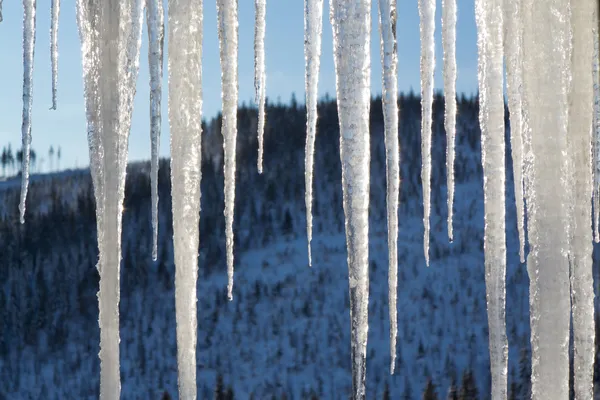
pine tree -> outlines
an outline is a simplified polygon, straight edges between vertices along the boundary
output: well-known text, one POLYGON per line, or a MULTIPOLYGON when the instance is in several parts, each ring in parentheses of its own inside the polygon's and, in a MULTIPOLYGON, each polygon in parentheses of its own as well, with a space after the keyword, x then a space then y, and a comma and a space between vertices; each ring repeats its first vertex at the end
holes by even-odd
POLYGON ((455 379, 452 379, 449 389, 448 388, 447 400, 458 400, 458 392, 455 379))
POLYGON ((461 388, 459 396, 459 400, 479 400, 478 392, 474 377, 471 371, 467 370, 463 375, 461 388))
POLYGON ((214 395, 214 400, 225 400, 223 378, 221 374, 218 374, 216 380, 214 395))
POLYGON ((386 382, 383 394, 383 400, 389 400, 391 399, 390 396, 389 386, 386 382))
POLYGON ((423 393, 423 395, 422 399, 425 400, 438 400, 437 394, 435 390, 435 387, 430 377, 429 379, 428 377, 425 389, 423 393))

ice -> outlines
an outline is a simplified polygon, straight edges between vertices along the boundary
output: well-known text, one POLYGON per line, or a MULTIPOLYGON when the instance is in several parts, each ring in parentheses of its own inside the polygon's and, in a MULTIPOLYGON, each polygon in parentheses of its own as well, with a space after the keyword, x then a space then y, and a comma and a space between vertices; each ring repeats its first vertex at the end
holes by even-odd
POLYGON ((222 126, 222 133, 224 138, 225 170, 225 205, 227 261, 228 283, 227 289, 229 301, 233 298, 234 248, 233 223, 235 196, 236 151, 238 91, 238 67, 237 63, 238 51, 238 0, 217 0, 217 8, 222 86, 223 119, 222 126))
POLYGON ((365 399, 366 352, 368 329, 369 276, 368 251, 370 141, 369 122, 370 96, 370 68, 371 0, 365 0, 348 2, 344 0, 332 0, 330 4, 330 17, 333 28, 334 62, 336 76, 337 102, 340 127, 340 153, 342 169, 343 204, 346 222, 346 239, 348 256, 351 328, 352 391, 352 399, 365 399))
POLYGON ((594 297, 592 266, 592 224, 590 218, 592 214, 592 188, 589 184, 592 180, 592 170, 590 144, 592 140, 591 129, 593 118, 593 82, 592 73, 594 36, 597 19, 595 2, 571 2, 572 47, 571 70, 572 77, 569 95, 569 153, 572 171, 572 175, 569 180, 573 197, 570 219, 572 221, 570 254, 571 288, 574 358, 574 387, 576 399, 593 399, 593 371, 595 350, 594 297))
POLYGON ((594 46, 593 77, 594 99, 592 138, 593 150, 593 182, 594 234, 594 240, 596 243, 600 242, 600 165, 600 48, 598 27, 596 24, 593 29, 594 37, 594 46))
POLYGON ((168 0, 168 21, 169 117, 171 137, 171 176, 173 211, 176 301, 178 378, 179 378, 179 399, 196 399, 197 296, 196 291, 198 264, 201 165, 202 76, 203 5, 203 1, 179 0, 168 0))
POLYGON ((530 281, 530 309, 532 360, 532 398, 548 400, 569 398, 569 331, 571 306, 569 272, 569 238, 568 199, 569 188, 567 135, 568 129, 570 66, 570 0, 551 0, 542 3, 534 0, 523 0, 523 81, 524 93, 523 104, 525 129, 524 142, 526 164, 525 177, 525 189, 528 223, 528 239, 530 247, 527 264, 530 281))
POLYGON ((312 266, 312 254, 311 250, 312 232, 312 213, 313 173, 317 117, 318 83, 320 66, 322 31, 323 0, 305 0, 304 29, 305 40, 304 42, 305 64, 305 83, 307 118, 307 130, 305 154, 305 195, 307 226, 309 266, 312 266))
POLYGON ((24 224, 24 219, 26 208, 26 201, 29 181, 31 136, 32 124, 33 84, 34 53, 36 32, 36 0, 23 0, 24 17, 23 18, 23 91, 22 134, 22 179, 19 210, 20 208, 20 222, 24 224))
POLYGON ((255 53, 255 89, 256 101, 258 108, 258 157, 257 166, 259 174, 263 172, 263 141, 265 121, 266 80, 265 65, 265 42, 266 8, 266 0, 255 0, 255 41, 254 45, 255 53))
POLYGON ((447 190, 448 194, 447 200, 448 218, 447 220, 449 241, 453 241, 453 215, 454 193, 454 173, 455 151, 456 117, 456 80, 457 76, 456 55, 456 34, 457 12, 456 0, 442 0, 442 31, 443 63, 445 110, 446 151, 447 190))
POLYGON ((520 261, 525 262, 524 198, 523 187, 523 148, 522 99, 522 34, 523 30, 521 10, 522 0, 504 0, 504 53, 505 53, 508 102, 510 117, 510 130, 511 152, 513 163, 514 189, 515 195, 519 241, 520 245, 519 249, 520 261))
POLYGON ((51 12, 52 16, 51 21, 51 57, 52 79, 52 105, 51 109, 56 111, 57 103, 57 93, 58 71, 58 32, 60 9, 60 0, 52 0, 51 5, 51 12))
POLYGON ((507 375, 508 347, 505 317, 506 289, 505 284, 506 270, 505 207, 505 167, 503 75, 503 33, 502 0, 476 0, 475 6, 478 42, 479 64, 478 70, 480 111, 479 116, 481 131, 482 161, 484 176, 484 215, 485 219, 484 238, 485 271, 491 374, 491 394, 493 399, 507 399, 507 375))
POLYGON ((400 177, 399 160, 398 127, 397 49, 396 32, 396 26, 397 14, 395 2, 388 0, 379 0, 379 23, 381 39, 381 54, 383 69, 383 93, 382 97, 385 128, 386 168, 387 194, 386 192, 388 228, 388 250, 389 274, 388 278, 389 296, 390 331, 390 373, 394 373, 396 354, 397 330, 397 292, 398 252, 397 248, 398 232, 398 208, 400 177))
POLYGON ((0 0, 0 22, 4 21, 3 20, 2 9, 2 4, 3 0, 0 0))
POLYGON ((421 177, 423 192, 424 220, 424 251, 426 263, 429 266, 429 249, 430 217, 430 197, 431 189, 430 185, 431 173, 431 147, 433 92, 435 59, 434 37, 435 29, 435 16, 436 0, 419 0, 418 4, 420 21, 420 29, 421 51, 420 63, 421 85, 422 112, 421 117, 421 138, 422 164, 421 177))
POLYGON ((148 35, 149 40, 148 53, 150 76, 150 126, 151 148, 151 191, 152 213, 153 242, 152 249, 152 257, 155 262, 157 258, 158 240, 158 180, 159 158, 159 150, 162 118, 161 111, 162 87, 163 65, 164 29, 164 12, 162 0, 146 0, 146 12, 148 35))
POLYGON ((142 19, 142 3, 138 0, 79 0, 77 4, 78 10, 78 21, 82 45, 82 54, 91 167, 97 205, 97 217, 99 256, 98 268, 100 273, 99 309, 101 370, 100 375, 100 399, 118 399, 120 394, 119 340, 119 280, 121 253, 121 230, 128 143, 135 86, 139 64, 142 19))

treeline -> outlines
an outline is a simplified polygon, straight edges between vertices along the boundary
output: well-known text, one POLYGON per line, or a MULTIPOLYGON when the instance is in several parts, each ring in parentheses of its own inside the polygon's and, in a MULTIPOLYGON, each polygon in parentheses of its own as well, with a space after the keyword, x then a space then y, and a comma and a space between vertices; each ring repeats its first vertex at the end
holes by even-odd
MULTIPOLYGON (((30 163, 32 172, 55 172, 60 170, 61 152, 61 147, 59 147, 55 150, 54 146, 50 146, 47 154, 48 158, 41 156, 38 159, 38 154, 32 147, 30 150, 30 163), (46 166, 46 161, 49 164, 46 166)), ((14 153, 11 144, 3 147, 0 157, 0 164, 2 171, 2 177, 7 177, 20 174, 22 165, 23 155, 22 149, 17 149, 14 153)))

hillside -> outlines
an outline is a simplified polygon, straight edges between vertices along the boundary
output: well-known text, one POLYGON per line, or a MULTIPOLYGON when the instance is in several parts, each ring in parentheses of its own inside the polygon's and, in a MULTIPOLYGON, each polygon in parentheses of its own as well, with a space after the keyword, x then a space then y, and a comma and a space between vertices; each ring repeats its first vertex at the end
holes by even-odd
MULTIPOLYGON (((233 303, 226 300, 225 242, 223 208, 222 146, 219 117, 206 125, 203 140, 202 208, 200 223, 198 302, 198 398, 212 398, 218 374, 238 399, 303 398, 348 399, 351 384, 349 310, 336 103, 324 99, 319 106, 320 117, 315 160, 315 229, 313 269, 308 267, 305 232, 304 177, 305 109, 294 102, 289 106, 268 104, 265 142, 265 173, 259 176, 256 169, 256 109, 239 109, 238 164, 236 202, 236 272, 233 303)), ((453 378, 459 386, 464 373, 472 370, 482 400, 490 386, 483 246, 483 200, 477 100, 460 98, 457 122, 455 240, 449 244, 446 234, 445 135, 443 127, 443 98, 435 97, 433 142, 431 266, 426 268, 423 253, 423 216, 420 175, 420 99, 411 95, 400 98, 401 185, 398 306, 399 316, 398 362, 395 376, 389 376, 386 221, 385 216, 385 166, 381 101, 373 100, 371 117, 372 137, 370 320, 368 349, 367 398, 380 400, 387 384, 392 399, 420 399, 429 378, 440 398, 445 398, 453 378)), ((17 206, 19 189, 14 180, 0 183, 0 395, 0 399, 94 399, 99 395, 99 338, 97 299, 98 282, 93 191, 88 170, 33 177, 25 226, 18 224, 17 206)), ((130 165, 127 177, 123 235, 123 258, 121 280, 121 370, 123 399, 159 399, 165 389, 176 399, 177 387, 174 294, 174 274, 168 161, 162 160, 160 174, 159 261, 151 262, 150 186, 148 162, 130 165)), ((526 398, 529 343, 528 279, 525 267, 519 263, 510 153, 507 146, 507 320, 510 349, 510 384, 515 398, 526 398)))

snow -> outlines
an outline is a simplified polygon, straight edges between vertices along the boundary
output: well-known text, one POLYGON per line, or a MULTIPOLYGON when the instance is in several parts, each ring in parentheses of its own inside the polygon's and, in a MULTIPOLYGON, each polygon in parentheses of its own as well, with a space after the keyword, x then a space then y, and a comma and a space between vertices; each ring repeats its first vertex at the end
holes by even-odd
POLYGON ((530 281, 530 300, 532 363, 532 399, 558 399, 567 398, 569 394, 569 331, 571 306, 569 272, 569 242, 570 223, 568 219, 569 189, 567 146, 569 103, 568 99, 570 75, 570 17, 568 0, 552 0, 543 4, 532 0, 525 0, 523 4, 523 26, 524 116, 530 142, 525 151, 531 153, 526 171, 526 198, 528 221, 528 236, 530 248, 527 265, 530 281))
POLYGON ((330 4, 330 15, 333 33, 334 60, 336 75, 337 104, 340 128, 340 154, 342 170, 343 205, 345 215, 350 297, 352 378, 352 399, 365 399, 366 359, 368 328, 369 279, 369 238, 370 142, 369 119, 370 99, 370 62, 371 0, 348 2, 341 0, 332 0, 330 4))
POLYGON ((60 11, 60 0, 52 0, 51 3, 51 55, 52 81, 52 104, 51 109, 56 111, 57 103, 57 94, 58 72, 58 31, 60 11))
POLYGON ((398 236, 398 207, 400 180, 398 132, 398 116, 397 59, 396 21, 397 15, 396 5, 388 0, 379 0, 379 25, 381 40, 381 55, 384 72, 383 79, 383 95, 382 95, 385 130, 386 164, 386 195, 388 230, 388 256, 389 272, 388 276, 390 328, 390 373, 394 373, 396 357, 397 335, 397 308, 398 254, 397 248, 398 236))
POLYGON ((225 198, 227 259, 228 286, 227 284, 228 299, 233 300, 234 250, 234 243, 233 222, 235 198, 237 118, 238 94, 238 7, 237 0, 217 0, 217 9, 222 87, 223 119, 222 128, 224 152, 225 198))
POLYGON ((170 0, 168 6, 168 34, 170 39, 168 46, 169 88, 169 118, 171 137, 171 172, 174 256, 175 262, 175 303, 177 327, 177 356, 179 391, 179 399, 196 400, 197 391, 196 387, 197 303, 196 285, 198 273, 198 261, 201 167, 202 75, 203 3, 185 0, 170 0))
POLYGON ((491 394, 493 399, 507 399, 508 345, 506 333, 506 250, 505 221, 505 144, 503 81, 503 31, 502 0, 476 0, 476 20, 478 31, 479 71, 478 69, 480 101, 479 118, 481 130, 482 163, 484 176, 484 197, 485 231, 484 242, 486 289, 489 332, 490 363, 492 380, 491 394))
POLYGON ((151 184, 153 237, 152 256, 153 260, 157 260, 158 226, 158 184, 159 150, 162 118, 161 111, 163 64, 164 30, 164 15, 163 2, 160 0, 146 0, 146 17, 149 43, 148 50, 148 59, 150 74, 150 126, 151 148, 151 184))
POLYGON ((254 44, 255 54, 255 78, 256 103, 258 107, 258 159, 257 163, 258 172, 262 174, 263 168, 263 154, 264 150, 263 142, 264 138, 265 114, 266 88, 265 55, 265 39, 266 17, 266 0, 255 0, 255 40, 254 44))
POLYGON ((571 69, 572 78, 569 96, 569 141, 568 146, 572 174, 569 180, 573 198, 569 219, 572 223, 570 243, 570 258, 574 364, 574 390, 576 399, 593 399, 593 371, 595 350, 594 297, 592 266, 593 239, 591 218, 592 212, 592 167, 590 146, 592 142, 593 88, 592 70, 593 58, 594 28, 597 24, 596 4, 592 2, 574 2, 571 9, 572 42, 571 69))
POLYGON ((311 248, 313 225, 312 227, 313 185, 314 160, 317 118, 318 85, 321 51, 322 29, 323 0, 305 0, 304 29, 305 43, 304 41, 305 64, 305 83, 307 118, 306 142, 305 155, 305 197, 307 226, 308 248, 308 258, 309 266, 312 266, 312 255, 311 248))
POLYGON ((445 108, 445 119, 444 123, 447 137, 446 152, 446 163, 448 195, 447 203, 448 213, 448 236, 450 241, 453 242, 453 216, 454 194, 454 173, 455 151, 456 117, 456 81, 457 77, 456 54, 456 33, 457 13, 456 0, 442 0, 442 31, 443 61, 444 88, 445 108))
POLYGON ((23 0, 24 17, 23 18, 23 96, 22 131, 22 179, 20 201, 19 207, 20 213, 20 222, 25 223, 26 200, 29 182, 31 137, 32 123, 33 87, 33 67, 36 30, 36 0, 23 0))
POLYGON ((431 141, 432 119, 434 74, 435 62, 435 48, 434 44, 436 0, 419 0, 418 4, 420 21, 421 58, 420 59, 421 81, 422 112, 421 119, 421 140, 422 162, 421 179, 423 188, 424 228, 424 251, 426 264, 429 265, 430 222, 431 164, 431 141))

